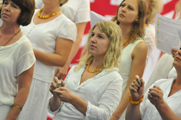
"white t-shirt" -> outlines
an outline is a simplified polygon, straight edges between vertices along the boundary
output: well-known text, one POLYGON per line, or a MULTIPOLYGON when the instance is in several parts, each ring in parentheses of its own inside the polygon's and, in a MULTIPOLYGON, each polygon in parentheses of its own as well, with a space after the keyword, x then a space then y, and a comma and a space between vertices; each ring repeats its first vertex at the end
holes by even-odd
POLYGON ((35 62, 35 59, 33 51, 31 44, 25 35, 22 35, 19 40, 14 43, 10 45, 6 46, 0 48, 0 105, 9 105, 11 106, 14 102, 14 100, 18 92, 17 83, 17 77, 23 72, 27 70, 32 67, 32 66, 35 62))
POLYGON ((145 28, 145 32, 144 41, 147 46, 148 50, 147 51, 147 62, 149 58, 151 54, 151 53, 153 50, 155 46, 155 28, 151 26, 145 28))
MULTIPOLYGON (((76 40, 77 33, 77 29, 75 24, 62 14, 56 18, 48 22, 35 25, 32 19, 32 22, 27 26, 22 27, 22 29, 23 33, 27 36, 32 44, 33 48, 46 53, 55 53, 55 49, 56 41, 57 37, 68 39, 74 41, 76 40)), ((34 68, 34 73, 33 78, 47 82, 49 82, 50 83, 53 79, 54 74, 55 76, 55 66, 50 66, 43 63, 37 60, 34 68)), ((39 10, 36 10, 35 13, 36 15, 36 12, 39 10)))
MULTIPOLYGON (((172 79, 162 79, 155 82, 150 88, 152 88, 154 86, 159 86, 162 90, 164 94, 163 93, 163 98, 164 100, 176 115, 180 118, 181 118, 181 90, 178 91, 172 95, 168 97, 169 94, 172 86, 173 82, 175 79, 171 78, 172 79)), ((144 120, 162 120, 162 119, 158 111, 154 105, 149 101, 147 97, 149 92, 149 88, 145 94, 145 96, 142 103, 140 105, 141 119, 144 120)))
MULTIPOLYGON (((67 4, 66 2, 62 7, 60 7, 63 14, 76 24, 79 23, 86 22, 90 21, 90 1, 88 0, 68 0, 67 4)), ((45 5, 43 4, 42 0, 35 0, 35 2, 36 8, 40 9, 41 8, 45 5)))
POLYGON ((112 114, 119 104, 122 94, 122 84, 123 80, 119 73, 118 72, 118 68, 113 68, 112 70, 108 71, 106 69, 94 77, 87 80, 80 85, 81 76, 85 70, 86 66, 84 66, 79 70, 75 72, 73 66, 70 70, 65 80, 65 87, 69 89, 72 93, 76 95, 88 103, 86 114, 86 116, 85 116, 75 108, 72 104, 64 102, 55 112, 50 111, 49 104, 48 107, 49 111, 54 114, 57 113, 54 118, 53 120, 104 120, 108 120, 111 116, 112 114))

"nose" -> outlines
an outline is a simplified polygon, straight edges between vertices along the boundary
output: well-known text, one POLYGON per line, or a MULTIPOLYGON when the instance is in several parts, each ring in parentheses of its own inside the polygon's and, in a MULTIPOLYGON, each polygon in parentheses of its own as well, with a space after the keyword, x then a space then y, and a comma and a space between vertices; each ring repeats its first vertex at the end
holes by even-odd
POLYGON ((122 7, 121 11, 124 12, 126 12, 126 6, 122 7))
POLYGON ((10 4, 6 4, 5 6, 4 4, 5 9, 9 11, 11 6, 10 4))
POLYGON ((96 35, 92 36, 90 40, 92 43, 96 43, 96 35))
POLYGON ((178 50, 177 52, 181 57, 181 50, 178 50))

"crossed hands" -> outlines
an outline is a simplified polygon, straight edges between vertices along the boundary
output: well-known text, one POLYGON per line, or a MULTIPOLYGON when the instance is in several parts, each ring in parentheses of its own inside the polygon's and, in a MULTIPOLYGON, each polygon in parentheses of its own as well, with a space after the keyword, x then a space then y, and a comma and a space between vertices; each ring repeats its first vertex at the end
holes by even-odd
POLYGON ((49 89, 50 91, 53 95, 55 97, 59 98, 61 101, 66 102, 71 102, 71 101, 73 98, 74 94, 70 92, 67 88, 63 87, 65 86, 65 82, 63 81, 61 81, 61 84, 62 84, 61 87, 56 87, 60 85, 57 84, 60 84, 60 83, 57 77, 54 77, 54 80, 51 84, 49 89))
MULTIPOLYGON (((131 96, 132 94, 132 98, 134 101, 138 101, 142 96, 144 91, 144 81, 137 75, 136 74, 135 79, 132 84, 131 84, 129 88, 130 90, 131 96), (141 81, 141 84, 138 83, 140 83, 141 81), (140 79, 140 82, 139 81, 140 79)), ((152 104, 156 106, 156 107, 164 103, 163 96, 163 92, 159 86, 154 86, 154 87, 149 89, 148 98, 152 104)))

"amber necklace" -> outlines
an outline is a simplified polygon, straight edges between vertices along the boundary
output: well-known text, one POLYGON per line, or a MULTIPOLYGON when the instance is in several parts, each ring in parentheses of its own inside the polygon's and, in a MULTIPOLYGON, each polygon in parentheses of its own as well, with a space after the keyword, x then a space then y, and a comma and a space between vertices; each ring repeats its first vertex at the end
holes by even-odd
POLYGON ((1 46, 0 45, 0 49, 1 47, 6 45, 7 43, 11 41, 13 37, 17 35, 21 30, 21 29, 13 35, 8 41, 1 46))
POLYGON ((87 71, 91 73, 95 73, 96 72, 104 70, 103 69, 103 68, 92 70, 93 71, 89 70, 90 63, 89 65, 88 63, 87 67, 87 71))
POLYGON ((62 10, 60 9, 56 12, 49 15, 42 16, 40 13, 42 12, 43 8, 41 8, 38 12, 37 14, 40 19, 46 19, 50 17, 54 16, 60 12, 62 10))
POLYGON ((130 37, 128 39, 124 41, 122 45, 124 46, 128 41, 129 41, 130 37))

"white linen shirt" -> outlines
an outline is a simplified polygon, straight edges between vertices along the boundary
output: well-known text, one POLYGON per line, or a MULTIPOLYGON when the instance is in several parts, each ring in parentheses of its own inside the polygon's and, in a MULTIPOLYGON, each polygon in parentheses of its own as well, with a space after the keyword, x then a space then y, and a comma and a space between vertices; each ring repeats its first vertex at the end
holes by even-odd
POLYGON ((68 75, 65 80, 66 83, 65 86, 67 88, 74 94, 76 95, 88 103, 86 114, 86 116, 85 116, 75 108, 72 104, 64 102, 56 111, 52 112, 50 109, 49 104, 48 106, 49 112, 53 114, 57 113, 54 118, 53 120, 60 120, 58 119, 65 120, 108 120, 111 116, 112 114, 119 104, 122 94, 122 84, 123 80, 119 73, 118 72, 118 68, 114 68, 108 72, 106 68, 100 73, 94 77, 87 80, 80 85, 81 76, 85 70, 86 66, 84 66, 79 70, 75 72, 73 66, 71 69, 68 74, 68 75))
MULTIPOLYGON (((14 100, 18 92, 17 83, 17 77, 22 73, 32 67, 32 66, 35 62, 35 59, 33 51, 31 44, 25 35, 22 35, 19 40, 12 44, 7 46, 2 46, 0 49, 0 105, 7 105, 11 106, 14 102, 14 100)), ((26 80, 25 78, 24 80, 26 80)))
MULTIPOLYGON (((175 79, 171 78, 172 79, 162 79, 155 82, 150 88, 152 88, 154 86, 159 86, 162 90, 164 94, 163 93, 163 98, 164 100, 176 115, 180 118, 181 118, 181 90, 178 91, 172 95, 168 97, 169 94, 172 86, 173 82, 175 79)), ((158 111, 155 106, 151 103, 147 97, 149 92, 149 88, 145 94, 145 96, 142 103, 141 102, 140 107, 141 119, 144 120, 162 120, 162 119, 158 111)))

